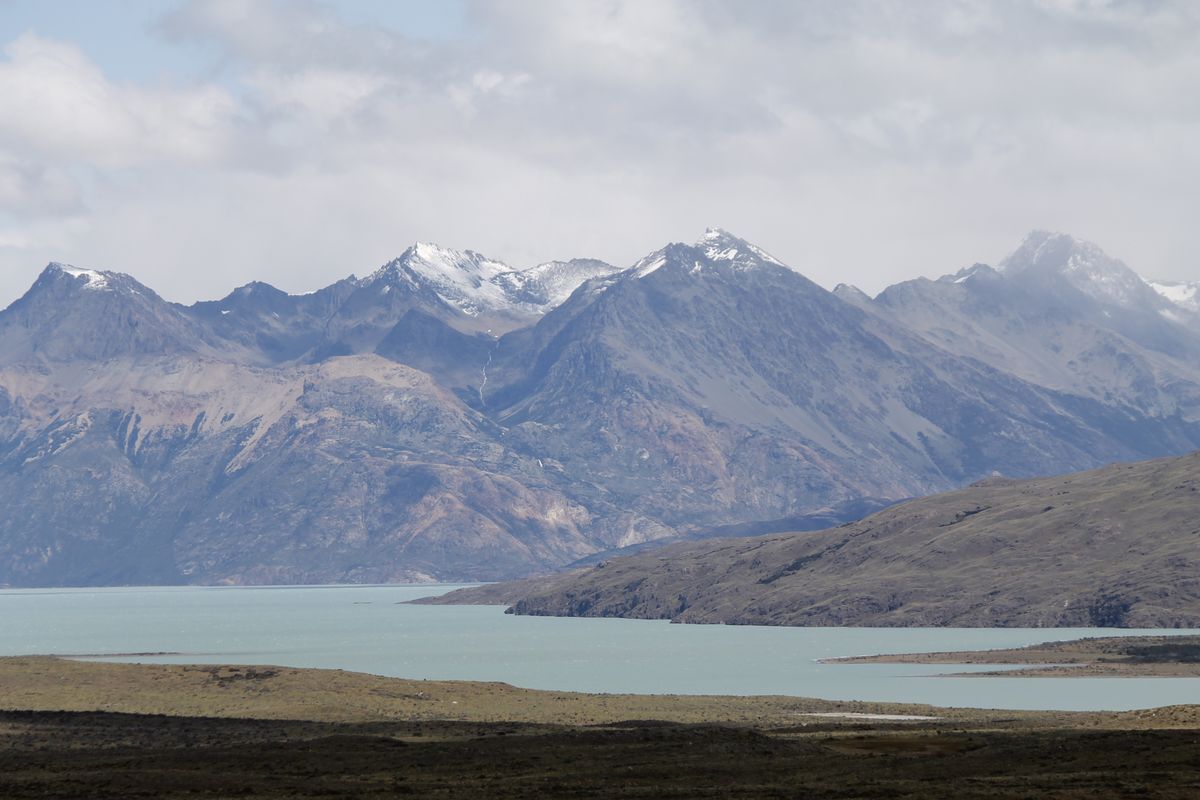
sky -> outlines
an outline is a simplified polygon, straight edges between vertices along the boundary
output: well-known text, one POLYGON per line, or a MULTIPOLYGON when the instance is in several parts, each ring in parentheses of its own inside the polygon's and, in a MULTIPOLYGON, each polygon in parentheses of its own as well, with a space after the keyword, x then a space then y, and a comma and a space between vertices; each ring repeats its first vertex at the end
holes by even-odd
POLYGON ((20 296, 49 260, 130 273, 171 301, 211 300, 255 278, 292 292, 310 291, 352 273, 364 275, 419 240, 478 251, 519 268, 562 257, 595 257, 625 266, 670 241, 695 241, 708 226, 726 227, 828 288, 845 281, 873 293, 894 282, 1002 259, 1032 229, 1059 230, 1096 243, 1147 277, 1199 281, 1200 137, 1200 3, 1185 0, 548 0, 0 0, 0 306, 20 296))

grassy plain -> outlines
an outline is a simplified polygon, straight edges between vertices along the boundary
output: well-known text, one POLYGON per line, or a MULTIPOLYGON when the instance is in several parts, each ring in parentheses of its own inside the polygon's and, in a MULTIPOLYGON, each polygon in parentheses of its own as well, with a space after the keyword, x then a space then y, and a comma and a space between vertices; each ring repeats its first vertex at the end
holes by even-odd
POLYGON ((1124 797, 1191 798, 1200 795, 1200 706, 1116 714, 980 711, 891 704, 845 703, 787 697, 722 697, 601 695, 523 690, 505 684, 402 680, 346 672, 268 667, 127 665, 40 658, 0 658, 0 798, 438 797, 442 798, 611 797, 1043 798, 1124 797))

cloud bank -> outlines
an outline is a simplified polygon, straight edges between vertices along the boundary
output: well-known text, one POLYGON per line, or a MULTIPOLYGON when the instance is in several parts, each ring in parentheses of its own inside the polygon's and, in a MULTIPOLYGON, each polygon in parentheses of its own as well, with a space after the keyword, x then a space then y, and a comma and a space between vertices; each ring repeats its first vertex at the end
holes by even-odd
POLYGON ((213 55, 197 75, 163 75, 147 64, 145 80, 114 80, 75 43, 26 32, 4 44, 0 63, 0 304, 16 298, 49 259, 129 272, 180 302, 216 296, 255 277, 300 292, 373 268, 418 239, 475 249, 518 266, 581 255, 627 265, 667 240, 694 240, 708 224, 731 228, 824 285, 848 280, 872 291, 909 276, 942 274, 977 260, 998 260, 1031 227, 1058 229, 1094 240, 1148 276, 1200 280, 1193 219, 1200 192, 1200 7, 1191 2, 1095 0, 936 0, 930 3, 673 0, 502 0, 466 3, 459 31, 422 39, 397 26, 352 22, 335 3, 196 0, 166 10, 148 35, 213 55))

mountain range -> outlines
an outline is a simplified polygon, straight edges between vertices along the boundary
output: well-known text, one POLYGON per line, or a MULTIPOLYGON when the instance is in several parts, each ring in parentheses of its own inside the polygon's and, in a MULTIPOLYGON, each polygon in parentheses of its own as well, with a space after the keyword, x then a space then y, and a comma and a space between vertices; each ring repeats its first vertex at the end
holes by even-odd
POLYGON ((520 271, 471 251, 417 244, 363 279, 351 276, 310 294, 292 295, 255 281, 214 302, 171 304, 128 275, 51 263, 24 296, 0 313, 0 494, 8 511, 0 521, 0 584, 277 583, 504 579, 540 572, 624 548, 722 534, 825 527, 914 496, 956 488, 997 472, 1015 477, 1062 473, 1122 460, 1183 453, 1200 446, 1200 322, 1194 286, 1147 281, 1094 246, 1063 235, 1036 231, 996 268, 978 264, 950 277, 899 283, 873 299, 849 286, 827 291, 761 249, 724 231, 711 230, 695 244, 669 244, 624 270, 589 258, 551 262, 520 271))

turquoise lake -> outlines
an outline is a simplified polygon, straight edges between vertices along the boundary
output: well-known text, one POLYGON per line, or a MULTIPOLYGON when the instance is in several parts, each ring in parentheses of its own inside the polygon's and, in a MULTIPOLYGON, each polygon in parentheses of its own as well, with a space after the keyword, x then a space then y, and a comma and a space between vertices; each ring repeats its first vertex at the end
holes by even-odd
POLYGON ((413 606, 404 601, 448 591, 457 586, 388 586, 302 587, 182 587, 0 590, 0 655, 55 654, 152 663, 232 663, 334 668, 409 678, 489 680, 530 688, 617 693, 692 694, 769 694, 1010 709, 1117 710, 1200 702, 1200 678, 1085 678, 1071 679, 931 677, 946 671, 984 670, 988 667, 819 664, 817 659, 864 654, 1001 648, 1084 636, 1198 632, 1181 630, 1155 631, 1079 629, 880 629, 675 625, 657 621, 515 617, 494 606, 413 606))

